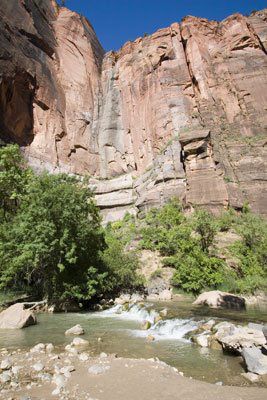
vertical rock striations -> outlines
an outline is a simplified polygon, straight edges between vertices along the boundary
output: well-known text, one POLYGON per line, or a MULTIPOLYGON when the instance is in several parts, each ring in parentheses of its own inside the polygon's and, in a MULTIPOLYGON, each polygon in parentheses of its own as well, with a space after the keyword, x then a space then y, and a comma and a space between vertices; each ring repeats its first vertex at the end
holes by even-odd
POLYGON ((239 209, 247 199, 255 212, 266 214, 266 200, 267 61, 267 10, 256 12, 248 17, 236 14, 221 22, 187 16, 180 24, 176 23, 151 35, 128 42, 117 52, 104 53, 90 24, 86 19, 65 8, 59 8, 53 0, 3 0, 0 6, 0 134, 4 142, 15 141, 22 146, 29 161, 36 169, 92 175, 91 184, 95 188, 97 200, 107 220, 120 218, 126 211, 135 212, 162 204, 175 195, 188 205, 202 205, 215 211, 229 205, 239 209))

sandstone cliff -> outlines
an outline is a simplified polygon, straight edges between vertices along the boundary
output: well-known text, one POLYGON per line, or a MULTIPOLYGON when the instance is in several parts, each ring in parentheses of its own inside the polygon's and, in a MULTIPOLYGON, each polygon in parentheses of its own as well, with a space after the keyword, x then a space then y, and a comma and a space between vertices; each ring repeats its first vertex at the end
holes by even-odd
POLYGON ((219 22, 187 16, 180 24, 176 23, 151 35, 128 42, 118 51, 105 54, 90 23, 83 17, 65 8, 59 8, 54 0, 2 0, 0 6, 0 133, 3 142, 15 141, 21 145, 31 165, 35 168, 79 174, 90 174, 91 184, 95 189, 98 203, 103 210, 106 220, 120 218, 127 210, 132 213, 162 204, 170 197, 177 196, 187 205, 202 205, 215 210, 230 205, 239 209, 247 199, 254 211, 266 215, 267 173, 266 169, 267 107, 267 10, 257 12, 248 17, 237 14, 219 22))

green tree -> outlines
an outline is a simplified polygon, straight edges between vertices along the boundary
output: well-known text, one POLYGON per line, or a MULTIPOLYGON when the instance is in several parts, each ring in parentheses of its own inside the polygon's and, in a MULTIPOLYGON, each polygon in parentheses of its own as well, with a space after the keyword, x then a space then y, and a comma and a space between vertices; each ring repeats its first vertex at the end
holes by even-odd
POLYGON ((22 197, 26 190, 28 181, 29 181, 32 172, 26 167, 23 158, 17 145, 9 145, 4 147, 0 147, 0 221, 8 221, 15 213, 22 197))
POLYGON ((195 231, 199 234, 201 247, 204 252, 208 253, 210 247, 213 243, 215 237, 216 231, 216 225, 213 217, 210 213, 205 210, 199 210, 195 212, 195 231))
POLYGON ((1 272, 1 287, 8 287, 15 286, 19 289, 25 288, 35 292, 38 296, 47 297, 51 299, 67 297, 89 299, 99 290, 106 275, 103 264, 100 258, 100 253, 105 247, 104 235, 100 225, 100 218, 98 210, 92 199, 92 193, 87 187, 80 184, 73 178, 63 175, 52 175, 44 174, 39 177, 35 177, 28 186, 27 192, 22 199, 19 211, 6 231, 2 235, 0 242, 1 272))

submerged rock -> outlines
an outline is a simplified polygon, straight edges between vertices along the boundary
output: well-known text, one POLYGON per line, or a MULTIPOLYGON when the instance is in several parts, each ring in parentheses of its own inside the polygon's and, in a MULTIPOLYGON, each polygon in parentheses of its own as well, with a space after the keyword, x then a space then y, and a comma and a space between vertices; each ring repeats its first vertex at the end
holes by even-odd
POLYGON ((0 329, 19 329, 27 327, 31 325, 33 325, 37 323, 36 317, 33 312, 25 308, 23 303, 18 303, 11 306, 5 310, 0 313, 0 329))
POLYGON ((83 335, 85 332, 83 328, 82 328, 80 324, 78 324, 69 329, 65 332, 65 335, 83 335))
POLYGON ((199 295, 197 299, 195 300, 193 304, 196 305, 206 305, 212 308, 229 308, 238 310, 243 309, 246 307, 245 300, 243 297, 237 296, 229 293, 218 291, 208 291, 210 292, 205 292, 199 295))

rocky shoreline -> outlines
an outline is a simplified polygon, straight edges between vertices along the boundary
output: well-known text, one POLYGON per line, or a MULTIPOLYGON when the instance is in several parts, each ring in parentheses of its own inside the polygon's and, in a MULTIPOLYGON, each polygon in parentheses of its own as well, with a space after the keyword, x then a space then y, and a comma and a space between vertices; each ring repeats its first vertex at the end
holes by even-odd
POLYGON ((126 359, 102 353, 97 357, 92 357, 83 345, 76 345, 72 343, 62 351, 51 344, 38 344, 29 351, 18 350, 11 352, 6 349, 1 349, 1 373, 0 378, 1 384, 0 399, 11 400, 48 400, 52 399, 69 400, 120 400, 159 399, 170 400, 174 398, 186 400, 202 399, 211 400, 222 400, 226 398, 230 400, 262 400, 266 398, 267 389, 254 387, 248 388, 221 386, 220 382, 216 385, 200 382, 183 376, 182 372, 156 359, 126 359))

